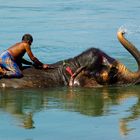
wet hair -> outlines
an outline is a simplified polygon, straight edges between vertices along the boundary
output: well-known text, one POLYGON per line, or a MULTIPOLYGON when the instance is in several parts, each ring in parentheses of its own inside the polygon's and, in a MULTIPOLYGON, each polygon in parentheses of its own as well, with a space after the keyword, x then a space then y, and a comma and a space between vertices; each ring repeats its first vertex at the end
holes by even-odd
POLYGON ((22 41, 26 41, 32 43, 33 42, 33 38, 32 35, 28 34, 25 34, 24 36, 23 34, 22 41))

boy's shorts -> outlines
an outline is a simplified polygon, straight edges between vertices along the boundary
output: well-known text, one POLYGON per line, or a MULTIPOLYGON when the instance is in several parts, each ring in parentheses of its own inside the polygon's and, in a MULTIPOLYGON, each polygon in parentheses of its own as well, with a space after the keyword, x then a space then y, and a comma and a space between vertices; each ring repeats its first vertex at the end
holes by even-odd
POLYGON ((4 51, 4 52, 0 54, 0 60, 1 58, 0 66, 6 71, 5 74, 6 77, 12 77, 10 78, 15 77, 22 77, 22 73, 20 69, 19 68, 19 67, 15 61, 13 57, 8 51, 4 51))

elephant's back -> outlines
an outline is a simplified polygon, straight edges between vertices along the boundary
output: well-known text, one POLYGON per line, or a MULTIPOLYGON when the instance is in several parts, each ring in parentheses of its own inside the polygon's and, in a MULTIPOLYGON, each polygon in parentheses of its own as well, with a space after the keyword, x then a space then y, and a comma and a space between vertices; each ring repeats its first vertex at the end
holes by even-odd
POLYGON ((0 87, 5 88, 41 88, 57 86, 63 84, 61 79, 59 75, 58 74, 58 73, 56 69, 50 69, 46 70, 36 69, 32 67, 28 68, 27 68, 23 70, 23 75, 25 75, 21 78, 4 78, 0 79, 0 87))

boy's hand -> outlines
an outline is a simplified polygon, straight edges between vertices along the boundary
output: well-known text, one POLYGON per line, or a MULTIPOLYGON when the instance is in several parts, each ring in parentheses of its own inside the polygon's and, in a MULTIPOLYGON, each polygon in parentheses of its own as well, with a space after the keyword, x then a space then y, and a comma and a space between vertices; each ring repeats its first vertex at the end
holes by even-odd
POLYGON ((48 69, 49 68, 48 64, 43 64, 43 69, 48 69))

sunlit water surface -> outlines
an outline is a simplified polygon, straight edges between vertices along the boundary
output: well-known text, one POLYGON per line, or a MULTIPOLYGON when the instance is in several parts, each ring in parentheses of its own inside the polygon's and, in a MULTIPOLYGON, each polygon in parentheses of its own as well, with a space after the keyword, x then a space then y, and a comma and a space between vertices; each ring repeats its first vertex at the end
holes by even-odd
MULTIPOLYGON (((0 140, 82 140, 120 140, 124 139, 131 140, 136 140, 140 139, 139 129, 140 125, 140 86, 133 86, 129 87, 116 87, 91 89, 81 88, 69 88, 65 87, 44 89, 0 89, 0 140)), ((25 33, 29 33, 33 35, 34 41, 32 48, 35 55, 44 63, 53 63, 57 61, 72 57, 77 55, 86 49, 92 47, 97 47, 103 50, 110 55, 126 64, 132 70, 136 70, 137 66, 133 58, 120 44, 117 39, 116 34, 117 31, 120 27, 128 31, 127 38, 133 42, 139 50, 140 48, 140 13, 140 0, 119 0, 115 1, 111 0, 69 0, 26 0, 22 1, 16 0, 13 1, 9 0, 0 0, 0 52, 1 52, 13 44, 21 40, 22 35, 25 33)), ((24 56, 28 59, 28 56, 24 56)))

